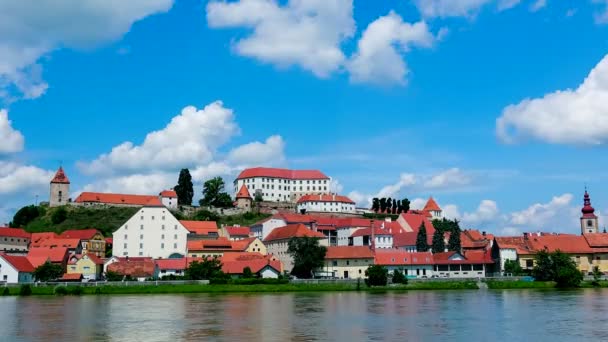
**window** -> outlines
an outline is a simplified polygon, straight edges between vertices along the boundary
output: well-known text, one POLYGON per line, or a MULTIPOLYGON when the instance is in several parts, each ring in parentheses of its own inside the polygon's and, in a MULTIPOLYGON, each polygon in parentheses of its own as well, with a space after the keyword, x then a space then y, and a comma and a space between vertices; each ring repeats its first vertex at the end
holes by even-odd
POLYGON ((177 241, 178 236, 176 233, 174 236, 174 240, 175 238, 177 241))
POLYGON ((143 243, 140 243, 139 247, 141 248, 139 249, 143 249, 143 243))
POLYGON ((125 251, 124 253, 123 251, 123 256, 127 256, 128 254, 129 253, 125 251))
POLYGON ((177 230, 178 226, 176 224, 174 227, 174 230, 177 230))
POLYGON ((127 246, 127 243, 124 243, 124 247, 126 250, 127 246))
POLYGON ((142 225, 140 225, 140 230, 143 230, 144 228, 144 226, 142 225))
POLYGON ((161 249, 164 249, 164 243, 161 243, 161 249))
POLYGON ((127 239, 128 237, 126 233, 124 236, 124 239, 127 239))
POLYGON ((337 265, 337 261, 335 260, 333 261, 332 262, 332 266, 336 267, 337 265))
POLYGON ((125 230, 128 230, 128 225, 125 225, 125 230))
POLYGON ((593 221, 592 220, 588 220, 587 222, 587 226, 589 227, 593 227, 593 221))
POLYGON ((143 252, 140 251, 139 254, 139 256, 143 256, 143 252))
POLYGON ((532 268, 534 265, 533 260, 526 260, 526 267, 528 268, 532 268))
POLYGON ((174 249, 177 249, 177 243, 174 243, 174 249))
POLYGON ((144 236, 142 233, 140 236, 140 240, 141 238, 143 241, 144 236))
POLYGON ((163 233, 161 236, 161 239, 164 239, 165 237, 165 236, 163 233))
POLYGON ((162 216, 162 220, 165 220, 165 216, 162 216))
POLYGON ((350 265, 350 260, 347 260, 346 263, 346 265, 350 265))
POLYGON ((151 216, 151 220, 154 220, 156 218, 153 216, 151 216))
POLYGON ((143 215, 139 218, 142 220, 144 220, 144 216, 143 215))
POLYGON ((161 228, 163 230, 165 230, 165 225, 162 225, 161 228))

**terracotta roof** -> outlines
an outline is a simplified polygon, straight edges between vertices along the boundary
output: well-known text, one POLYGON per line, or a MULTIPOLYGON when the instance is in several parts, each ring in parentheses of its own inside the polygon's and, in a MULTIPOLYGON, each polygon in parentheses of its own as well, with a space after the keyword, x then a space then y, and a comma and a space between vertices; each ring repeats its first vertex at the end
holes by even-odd
POLYGON ((35 248, 30 248, 27 255, 28 259, 31 257, 34 258, 45 258, 45 260, 49 260, 53 263, 63 263, 67 259, 68 253, 68 248, 64 247, 37 247, 39 248, 33 247, 35 248))
POLYGON ((35 268, 28 259, 24 256, 15 256, 6 254, 0 252, 0 257, 13 266, 18 272, 33 273, 35 268))
POLYGON ((486 236, 485 236, 477 230, 463 230, 460 235, 461 243, 461 247, 467 249, 480 249, 489 248, 491 240, 486 236))
POLYGON ((46 239, 54 239, 59 237, 56 233, 52 232, 44 232, 42 233, 32 233, 31 236, 31 241, 34 243, 39 242, 46 239))
POLYGON ((433 265, 434 260, 433 258, 433 254, 429 252, 420 252, 414 253, 401 250, 391 249, 376 249, 375 254, 375 264, 380 265, 386 265, 384 266, 392 265, 396 266, 401 265, 433 265))
POLYGON ((66 184, 70 184, 70 182, 64 171, 62 167, 59 167, 54 177, 51 181, 51 183, 66 184))
MULTIPOLYGON (((243 251, 247 249, 251 244, 252 243, 258 239, 256 237, 252 237, 250 238, 243 239, 241 240, 231 241, 232 245, 232 248, 235 250, 243 251)), ((259 244, 262 244, 261 240, 259 244)))
POLYGON ((80 244, 81 239, 73 239, 57 238, 55 239, 44 239, 44 240, 32 243, 31 244, 30 248, 57 248, 64 247, 68 249, 77 249, 80 244))
POLYGON ((249 260, 222 260, 222 272, 229 274, 242 274, 244 269, 248 266, 254 274, 259 272, 266 267, 270 267, 274 269, 279 273, 283 272, 282 271, 282 266, 280 260, 262 259, 253 259, 249 260))
POLYGON ((65 231, 59 235, 60 238, 69 239, 76 239, 87 240, 91 239, 97 234, 101 234, 98 230, 94 229, 83 229, 81 230, 69 230, 65 231))
POLYGON ((99 257, 91 253, 92 254, 86 254, 82 257, 85 257, 89 259, 97 265, 102 265, 104 264, 104 260, 103 260, 99 257))
POLYGON ((301 197, 300 198, 297 203, 312 202, 338 202, 343 203, 354 204, 356 203, 349 198, 348 197, 339 195, 322 194, 320 195, 305 195, 301 197))
POLYGON ((0 237, 11 237, 22 238, 31 239, 31 234, 20 228, 14 228, 2 227, 4 228, 0 228, 0 237))
POLYGON ((213 251, 226 250, 232 250, 232 241, 231 241, 224 237, 219 238, 214 240, 192 240, 187 242, 187 247, 189 252, 196 251, 215 250, 213 251))
POLYGON ((374 255, 371 249, 367 246, 331 246, 327 247, 327 251, 325 259, 373 259, 374 255))
POLYGON ((559 250, 565 253, 574 253, 589 254, 594 252, 587 242, 584 236, 561 234, 558 235, 531 236, 528 238, 534 250, 539 251, 546 248, 549 252, 553 252, 559 250))
POLYGON ((432 236, 434 234, 435 230, 431 220, 427 216, 419 214, 411 213, 405 213, 400 215, 400 216, 410 227, 414 232, 418 232, 418 231, 423 222, 424 223, 428 236, 432 236))
POLYGON ((435 264, 441 265, 458 264, 493 264, 494 262, 491 257, 490 251, 470 251, 461 256, 465 258, 461 260, 454 260, 450 258, 460 253, 453 251, 448 252, 436 253, 433 255, 435 264))
POLYGON ((99 203, 132 205, 143 206, 162 206, 162 203, 158 196, 140 195, 107 193, 84 192, 78 196, 74 202, 79 203, 99 203))
POLYGON ((264 239, 264 242, 269 242, 279 240, 301 237, 326 238, 322 233, 312 231, 302 224, 292 224, 283 227, 279 227, 272 230, 270 234, 264 239))
POLYGON ((177 193, 173 190, 163 190, 159 195, 159 196, 164 197, 177 198, 177 193))
POLYGON ((106 237, 105 240, 106 244, 113 244, 113 238, 111 237, 106 237))
POLYGON ((191 233, 199 235, 209 235, 209 233, 218 233, 218 229, 216 221, 194 221, 180 220, 179 222, 191 233))
POLYGON ((226 229, 227 233, 231 236, 249 236, 250 234, 250 228, 248 227, 226 227, 226 229))
POLYGON ((185 270, 192 262, 197 261, 199 262, 203 260, 203 258, 179 258, 175 259, 162 259, 154 260, 159 270, 185 270))
POLYGON ((528 242, 523 236, 517 236, 513 237, 495 237, 495 242, 499 249, 514 249, 518 255, 525 255, 534 254, 535 252, 532 247, 528 242))
MULTIPOLYGON (((370 228, 360 228, 352 233, 351 236, 352 237, 371 236, 372 234, 372 229, 370 228)), ((374 229, 374 235, 393 235, 391 231, 388 229, 383 229, 376 227, 374 229)))
POLYGON ((279 218, 284 220, 289 224, 300 223, 304 223, 308 224, 313 222, 313 220, 310 215, 305 215, 290 213, 285 213, 281 214, 278 214, 276 218, 279 218))
POLYGON ((63 281, 72 281, 81 280, 83 277, 84 276, 80 273, 66 273, 58 280, 63 281))
POLYGON ((243 198, 250 199, 252 198, 249 191, 248 190, 247 186, 244 184, 243 184, 238 192, 235 197, 236 199, 243 198))
MULTIPOLYGON (((417 237, 419 232, 403 232, 401 233, 393 235, 393 247, 397 247, 416 246, 417 237)), ((427 244, 432 247, 432 234, 427 234, 427 244)))
POLYGON ((432 198, 434 197, 430 197, 427 202, 423 210, 424 211, 430 212, 431 211, 441 211, 441 209, 434 199, 432 198))
POLYGON ((591 234, 587 234, 583 235, 587 242, 590 247, 597 248, 604 248, 608 247, 608 234, 606 233, 595 233, 591 234))
POLYGON ((144 257, 136 257, 124 258, 118 258, 117 257, 118 261, 108 265, 107 270, 113 272, 123 275, 129 275, 136 278, 151 277, 154 275, 156 266, 154 261, 152 258, 144 257))
POLYGON ((306 180, 329 179, 329 178, 321 172, 317 170, 294 170, 274 168, 258 167, 243 170, 239 175, 236 180, 241 179, 259 177, 277 178, 290 179, 306 180))

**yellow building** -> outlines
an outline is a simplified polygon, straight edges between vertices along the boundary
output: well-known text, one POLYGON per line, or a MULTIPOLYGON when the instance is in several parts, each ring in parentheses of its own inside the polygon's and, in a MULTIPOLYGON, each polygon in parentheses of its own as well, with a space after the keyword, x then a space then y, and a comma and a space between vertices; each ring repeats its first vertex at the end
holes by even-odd
POLYGON ((93 254, 85 254, 83 255, 75 255, 71 256, 68 263, 67 272, 69 274, 81 274, 83 277, 83 279, 90 280, 99 280, 103 271, 103 260, 102 260, 93 254))
POLYGON ((267 248, 264 244, 260 239, 255 237, 240 240, 232 241, 233 250, 239 252, 252 252, 259 253, 263 255, 267 255, 268 253, 267 248))
POLYGON ((324 267, 321 273, 342 279, 350 279, 365 278, 365 272, 369 266, 374 264, 374 256, 372 250, 367 246, 331 246, 327 248, 327 252, 325 258, 324 267))
POLYGON ((79 239, 82 247, 82 254, 93 254, 99 257, 105 257, 106 243, 104 236, 96 229, 84 229, 82 230, 68 230, 63 232, 60 236, 60 238, 67 239, 79 239))

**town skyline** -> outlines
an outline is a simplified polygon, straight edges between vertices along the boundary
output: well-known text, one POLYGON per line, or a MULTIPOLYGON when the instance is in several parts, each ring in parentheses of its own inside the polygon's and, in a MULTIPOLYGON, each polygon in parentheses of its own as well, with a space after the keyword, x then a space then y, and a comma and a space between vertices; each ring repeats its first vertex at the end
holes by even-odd
MULTIPOLYGON (((195 182, 195 198, 199 198, 204 180, 221 175, 229 185, 245 167, 264 166, 322 170, 333 179, 335 192, 346 195, 364 207, 372 197, 410 198, 415 208, 433 195, 449 217, 457 218, 473 228, 511 236, 526 231, 577 233, 585 185, 589 190, 603 229, 608 216, 608 197, 605 191, 605 124, 608 111, 600 101, 607 90, 606 7, 588 0, 575 4, 533 1, 510 2, 481 1, 479 7, 422 6, 414 0, 396 4, 385 1, 370 6, 360 1, 337 1, 335 7, 318 5, 310 10, 342 20, 325 20, 322 15, 309 25, 324 28, 326 35, 301 36, 302 51, 263 53, 257 48, 287 45, 279 36, 264 34, 266 27, 294 26, 271 16, 257 18, 254 25, 238 19, 239 6, 225 7, 222 2, 156 0, 148 2, 116 22, 102 16, 79 35, 68 27, 52 36, 29 31, 36 39, 0 30, 1 59, 0 68, 0 180, 0 222, 8 222, 19 207, 48 199, 48 183, 61 164, 72 181, 74 194, 84 191, 154 194, 176 185, 179 168, 190 168, 195 182), (329 52, 335 59, 311 58, 312 51, 329 52), (377 28, 388 27, 392 35, 378 36, 377 28), (107 29, 108 37, 93 34, 99 26, 107 29), (370 39, 378 39, 378 50, 368 50, 370 39), (21 55, 22 48, 31 48, 32 56, 21 55)), ((301 18, 308 16, 293 1, 288 5, 268 2, 278 17, 301 18)), ((95 12, 76 13, 55 8, 58 20, 78 17, 84 24, 95 12)), ((23 8, 44 17, 43 9, 23 8)))

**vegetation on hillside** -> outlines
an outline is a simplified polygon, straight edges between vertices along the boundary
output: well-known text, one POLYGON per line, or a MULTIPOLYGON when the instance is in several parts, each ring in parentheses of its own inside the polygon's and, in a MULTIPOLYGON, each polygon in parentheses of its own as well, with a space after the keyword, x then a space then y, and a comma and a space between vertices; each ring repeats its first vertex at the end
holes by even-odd
POLYGON ((205 182, 203 186, 203 198, 200 199, 199 204, 202 206, 210 206, 218 208, 228 208, 233 207, 233 201, 231 197, 225 190, 225 184, 224 180, 220 177, 215 177, 205 182))

